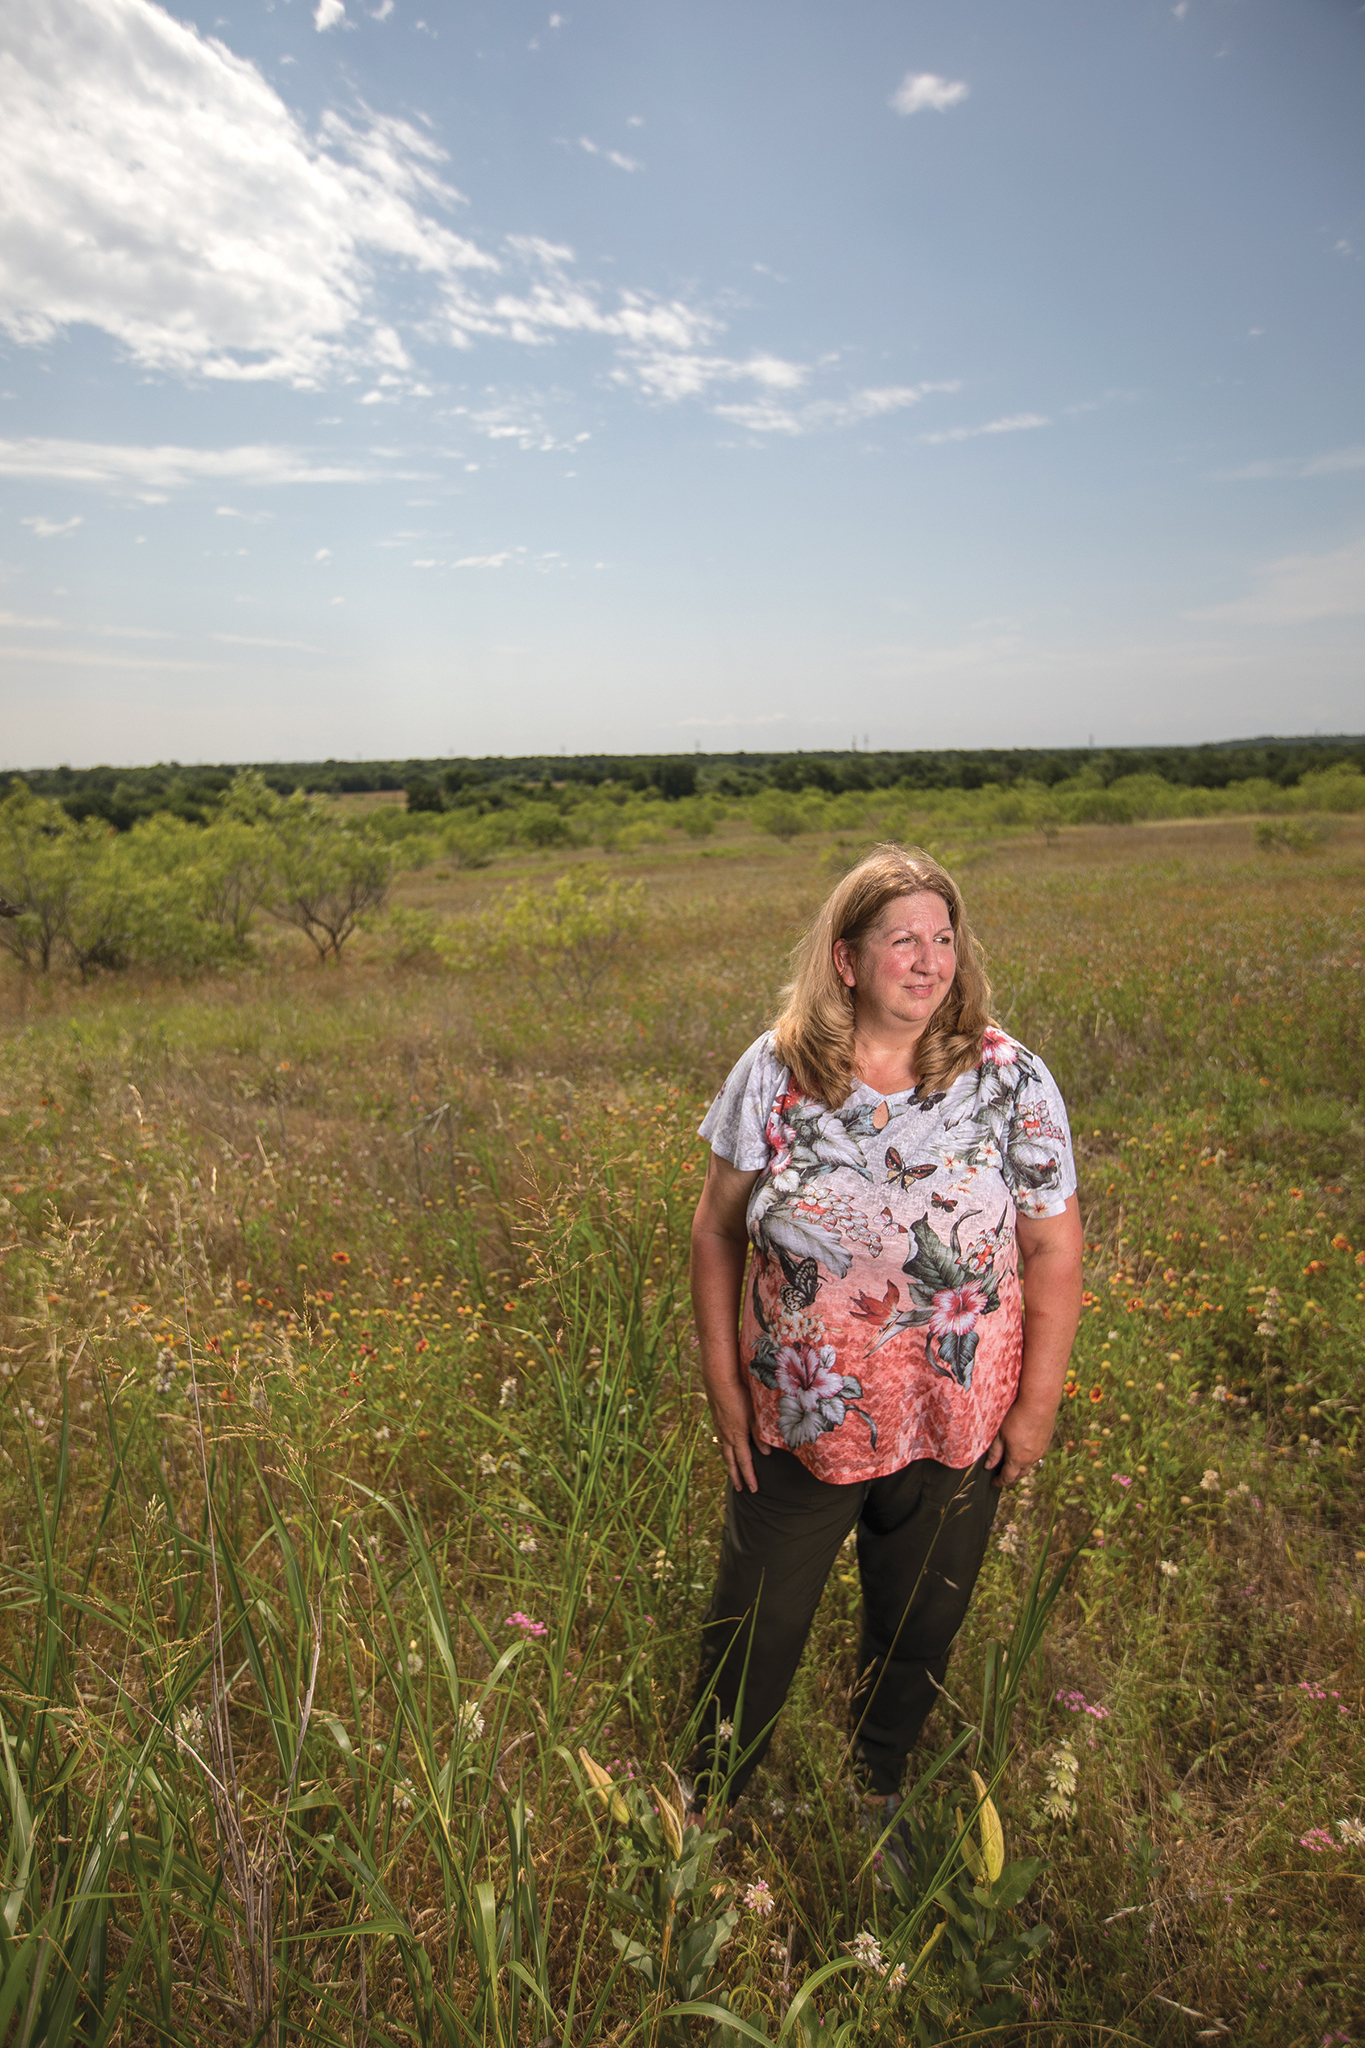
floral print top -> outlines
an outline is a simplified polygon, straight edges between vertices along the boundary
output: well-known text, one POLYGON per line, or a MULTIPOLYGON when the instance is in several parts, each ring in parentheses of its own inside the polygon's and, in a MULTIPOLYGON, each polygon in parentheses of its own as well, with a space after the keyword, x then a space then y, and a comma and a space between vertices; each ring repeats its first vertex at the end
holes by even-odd
POLYGON ((1044 1063, 994 1025, 986 1031, 982 1060, 941 1093, 908 1092, 887 1097, 860 1083, 837 1112, 798 1091, 765 1033, 740 1058, 699 1129, 717 1153, 742 1171, 759 1171, 746 1212, 753 1253, 746 1279, 740 1342, 761 1441, 793 1451, 816 1477, 835 1484, 868 1480, 925 1458, 962 1470, 986 1452, 1015 1396, 1021 1367, 1023 1323, 1014 1218, 1060 1215, 1076 1184, 1066 1110, 1044 1063))

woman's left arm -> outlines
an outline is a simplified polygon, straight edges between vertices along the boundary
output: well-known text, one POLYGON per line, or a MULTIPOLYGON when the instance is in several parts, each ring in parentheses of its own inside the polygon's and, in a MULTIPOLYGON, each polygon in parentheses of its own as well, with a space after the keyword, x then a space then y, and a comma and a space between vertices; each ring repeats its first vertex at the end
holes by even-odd
POLYGON ((1016 1229, 1024 1319, 1022 1367, 1015 1401, 1003 1420, 985 1460, 999 1488, 1011 1484, 1039 1463, 1050 1442, 1081 1309, 1082 1228, 1077 1197, 1072 1195, 1061 1215, 1039 1218, 1017 1217, 1016 1229))

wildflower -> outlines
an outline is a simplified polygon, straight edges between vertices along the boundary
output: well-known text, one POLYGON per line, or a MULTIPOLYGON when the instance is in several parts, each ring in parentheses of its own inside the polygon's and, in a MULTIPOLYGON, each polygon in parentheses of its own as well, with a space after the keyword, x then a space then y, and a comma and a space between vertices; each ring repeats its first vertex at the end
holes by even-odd
POLYGON ((1262 1307, 1262 1315, 1256 1329, 1256 1334, 1264 1339, 1269 1339, 1275 1334, 1280 1320, 1281 1308, 1281 1299, 1278 1289, 1271 1285, 1267 1290, 1262 1307))
POLYGON ((460 1708, 457 1723, 458 1735, 467 1742, 483 1736, 485 1729, 484 1719, 477 1706, 469 1703, 460 1708))
POLYGON ((1011 1520, 997 1538, 997 1548, 1003 1555, 1012 1557, 1018 1554, 1019 1543, 1017 1521, 1011 1520))
POLYGON ((1224 1383, 1220 1382, 1214 1386, 1210 1397, 1213 1402, 1226 1405, 1230 1399, 1229 1391, 1224 1383))
POLYGON ((1218 1491, 1221 1483, 1218 1471, 1213 1468, 1207 1468, 1204 1473, 1199 1484, 1201 1490, 1211 1493, 1218 1491))
POLYGON ((345 1266, 351 1263, 351 1255, 343 1250, 341 1251, 335 1251, 332 1255, 332 1262, 338 1265, 345 1266))
POLYGON ((1104 1396, 1103 1388, 1098 1385, 1091 1387, 1089 1397, 1091 1402, 1097 1404, 1103 1400, 1104 1396))
POLYGON ((746 1909, 765 1919, 772 1915, 775 1907, 775 1902, 767 1881, 760 1878, 749 1885, 742 1894, 742 1902, 746 1909))
POLYGON ((496 1457, 486 1452, 481 1454, 478 1463, 478 1471, 481 1477, 491 1478, 497 1475, 499 1468, 499 1463, 496 1457))
POLYGON ((1163 1558, 1159 1563, 1159 1569, 1163 1576, 1169 1579, 1173 1579, 1179 1576, 1179 1567, 1174 1563, 1163 1558))
POLYGON ((385 1425, 374 1431, 375 1440, 381 1442, 390 1440, 391 1434, 390 1428, 385 1425))
POLYGON ((1337 1850, 1339 1846, 1332 1838, 1329 1831, 1322 1827, 1315 1827, 1299 1838, 1300 1845, 1315 1853, 1324 1853, 1337 1850))
POLYGON ((1352 1847, 1365 1849, 1365 1822, 1357 1818, 1344 1818, 1338 1820, 1336 1824, 1345 1844, 1352 1847))
MULTIPOLYGON (((205 1732, 202 1714, 196 1707, 179 1711, 175 1717, 175 1734, 178 1746, 194 1752, 203 1744, 205 1732)), ((1345 1829, 1349 1823, 1342 1822, 1337 1825, 1345 1829)))
POLYGON ((1115 1472, 1111 1475, 1112 1479, 1122 1487, 1127 1488, 1131 1486, 1132 1482, 1131 1476, 1115 1472))
POLYGON ((1056 1820, 1069 1820, 1075 1816, 1075 1797, 1079 1774, 1079 1762, 1069 1741, 1064 1741, 1050 1754, 1045 1771, 1046 1788, 1041 1807, 1041 1817, 1056 1820))
POLYGON ((518 1389, 518 1382, 515 1376, 509 1376, 501 1382, 499 1402, 499 1407, 505 1409, 514 1405, 518 1389))
POLYGON ((733 1720, 723 1719, 718 1725, 717 1733, 721 1739, 727 1741, 732 1740, 735 1732, 733 1720))
POLYGON ((414 1643, 410 1645, 406 1661, 406 1667, 409 1675, 413 1677, 420 1676, 424 1669, 424 1658, 414 1643))
POLYGON ((1083 1693, 1077 1689, 1061 1689, 1054 1696, 1056 1701, 1066 1706, 1068 1710, 1074 1713, 1082 1713, 1096 1719, 1110 1718, 1110 1710, 1101 1705, 1089 1703, 1083 1693))
POLYGON ((879 1974, 885 1970, 885 1962, 879 1942, 870 1931, 863 1930, 845 1947, 862 1969, 879 1974))
POLYGON ((518 1551, 524 1555, 531 1555, 536 1553, 538 1547, 536 1537, 528 1529, 518 1542, 518 1551))
POLYGON ((517 1610, 507 1616, 504 1624, 518 1629, 528 1638, 540 1638, 548 1634, 547 1626, 536 1621, 517 1610))

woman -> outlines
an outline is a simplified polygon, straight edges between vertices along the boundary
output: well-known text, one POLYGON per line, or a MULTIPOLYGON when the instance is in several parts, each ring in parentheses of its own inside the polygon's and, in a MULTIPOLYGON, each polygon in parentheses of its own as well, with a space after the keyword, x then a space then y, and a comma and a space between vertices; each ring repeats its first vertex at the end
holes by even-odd
POLYGON ((828 1572, 845 1538, 856 1529, 863 1618, 852 1706, 852 1755, 866 1791, 886 1800, 898 1795, 906 1759, 942 1683, 988 1539, 999 1492, 1041 1461, 1050 1439, 1079 1314, 1082 1240, 1065 1106, 1045 1066, 989 1019, 989 987, 955 882, 924 852, 881 845, 837 885, 801 945, 783 1013, 739 1060, 700 1128, 713 1150, 692 1229, 692 1290, 706 1391, 729 1480, 718 1580, 704 1623, 699 1694, 707 1702, 692 1771, 698 1799, 736 1796, 760 1760, 793 1676, 828 1572))

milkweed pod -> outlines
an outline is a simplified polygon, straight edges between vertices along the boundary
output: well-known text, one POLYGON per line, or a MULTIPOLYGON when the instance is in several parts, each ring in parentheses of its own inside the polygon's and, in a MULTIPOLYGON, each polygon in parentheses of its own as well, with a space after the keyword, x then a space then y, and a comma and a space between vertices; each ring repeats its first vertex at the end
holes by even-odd
POLYGON ((986 1877, 986 1867, 980 1854, 969 1833, 963 1833, 963 1823, 960 1808, 954 1808, 955 1825, 960 1838, 959 1847, 969 1873, 977 1884, 985 1882, 986 1877))
POLYGON ((979 1773, 973 1770, 970 1775, 980 1802, 979 1823, 983 1856, 987 1875, 992 1883, 998 1880, 1004 1868, 1004 1843, 1003 1830, 998 1812, 979 1773))
POLYGON ((909 1972, 911 1979, 915 1978, 932 1953, 947 1928, 946 1918, 939 1922, 921 1950, 909 1972))
POLYGON ((657 1804, 660 1822, 665 1842, 671 1856, 677 1861, 681 1856, 683 1847, 683 1829, 681 1819, 669 1801, 655 1788, 651 1787, 657 1804))
POLYGON ((593 1760, 585 1748, 580 1746, 578 1754, 586 1776, 614 1820, 623 1825, 629 1822, 629 1812, 610 1775, 593 1760))

